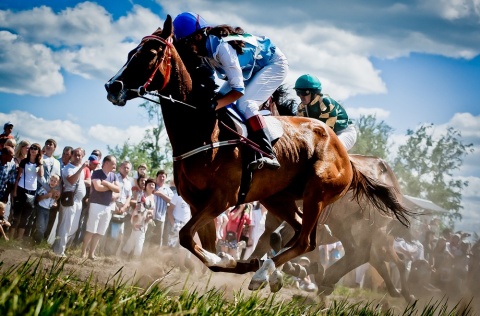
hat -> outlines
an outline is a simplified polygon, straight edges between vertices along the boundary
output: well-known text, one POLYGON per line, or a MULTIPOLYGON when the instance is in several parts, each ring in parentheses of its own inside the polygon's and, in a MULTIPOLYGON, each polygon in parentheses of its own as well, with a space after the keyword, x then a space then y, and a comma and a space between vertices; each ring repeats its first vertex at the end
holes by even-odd
POLYGON ((48 139, 45 141, 45 145, 47 145, 47 143, 52 143, 56 149, 57 145, 57 142, 53 139, 49 138, 51 139, 48 139))
POLYGON ((90 155, 88 159, 90 161, 95 164, 101 163, 100 162, 98 156, 94 155, 90 155))
POLYGON ((12 123, 9 121, 4 124, 4 128, 5 130, 8 126, 12 126, 13 127, 14 126, 13 123, 12 123))
POLYGON ((173 22, 175 39, 179 40, 192 35, 195 31, 199 30, 208 26, 207 22, 197 14, 190 12, 183 12, 176 17, 173 22))

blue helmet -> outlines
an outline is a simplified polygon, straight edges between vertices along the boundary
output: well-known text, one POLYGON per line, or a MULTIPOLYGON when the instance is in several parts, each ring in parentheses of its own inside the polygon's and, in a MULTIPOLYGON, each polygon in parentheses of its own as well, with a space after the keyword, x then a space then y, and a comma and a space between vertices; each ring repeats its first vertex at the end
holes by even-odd
POLYGON ((198 30, 208 26, 207 22, 197 14, 190 12, 184 12, 178 15, 177 15, 173 22, 175 39, 179 40, 189 36, 198 30))

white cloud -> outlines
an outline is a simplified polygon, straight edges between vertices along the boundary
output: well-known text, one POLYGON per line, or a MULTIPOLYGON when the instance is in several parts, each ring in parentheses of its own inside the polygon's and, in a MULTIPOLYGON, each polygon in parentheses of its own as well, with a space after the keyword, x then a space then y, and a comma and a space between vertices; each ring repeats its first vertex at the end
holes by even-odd
POLYGON ((26 42, 20 37, 7 31, 0 31, 0 62, 0 92, 14 93, 22 95, 29 94, 36 96, 49 96, 63 92, 65 90, 63 78, 60 72, 60 66, 54 62, 53 52, 43 44, 32 44, 26 42))
POLYGON ((377 121, 381 121, 384 120, 390 116, 390 111, 380 108, 365 108, 361 107, 357 108, 348 107, 347 105, 343 105, 348 113, 349 117, 356 119, 360 118, 360 116, 367 116, 371 115, 375 116, 377 121))
POLYGON ((151 128, 151 126, 129 126, 125 128, 120 128, 112 126, 100 125, 92 125, 88 131, 88 135, 92 138, 110 146, 113 147, 116 145, 123 145, 127 141, 133 144, 137 144, 143 139, 146 129, 151 128))
POLYGON ((0 121, 11 121, 14 125, 13 133, 15 136, 18 132, 20 139, 25 139, 31 142, 36 142, 43 144, 47 138, 54 138, 58 143, 70 143, 87 144, 87 138, 83 136, 83 135, 81 126, 68 120, 49 120, 31 115, 30 113, 21 111, 14 111, 8 114, 0 113, 0 121))

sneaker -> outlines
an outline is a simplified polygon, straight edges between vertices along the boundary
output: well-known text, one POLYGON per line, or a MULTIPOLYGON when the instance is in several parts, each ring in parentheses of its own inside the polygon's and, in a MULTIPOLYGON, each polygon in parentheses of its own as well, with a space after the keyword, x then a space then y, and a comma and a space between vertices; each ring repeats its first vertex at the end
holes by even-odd
POLYGON ((54 255, 58 258, 66 258, 67 256, 63 253, 61 254, 56 254, 54 255))
POLYGON ((248 168, 251 170, 255 170, 264 168, 264 167, 275 170, 281 167, 278 161, 275 157, 271 159, 267 157, 263 157, 256 160, 249 164, 248 168))

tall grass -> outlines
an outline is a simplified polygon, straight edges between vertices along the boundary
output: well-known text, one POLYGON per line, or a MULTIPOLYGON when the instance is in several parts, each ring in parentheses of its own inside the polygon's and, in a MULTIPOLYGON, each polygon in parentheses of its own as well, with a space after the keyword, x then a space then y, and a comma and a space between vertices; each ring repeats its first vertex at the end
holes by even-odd
POLYGON ((65 260, 54 260, 53 263, 44 264, 41 258, 35 258, 11 267, 4 267, 0 261, 0 315, 206 315, 328 315, 456 315, 456 307, 450 310, 445 302, 433 303, 420 310, 415 304, 409 306, 405 311, 398 313, 381 305, 370 302, 358 303, 349 303, 346 299, 336 300, 326 306, 299 298, 293 298, 287 301, 280 299, 274 294, 264 297, 260 296, 258 292, 249 293, 235 292, 233 298, 227 299, 223 291, 215 288, 208 289, 202 293, 196 289, 187 289, 185 285, 179 293, 173 293, 168 285, 164 285, 161 279, 155 281, 145 288, 140 287, 131 279, 125 280, 120 269, 103 284, 98 284, 92 272, 87 279, 81 279, 75 271, 69 273, 65 268, 65 260))

